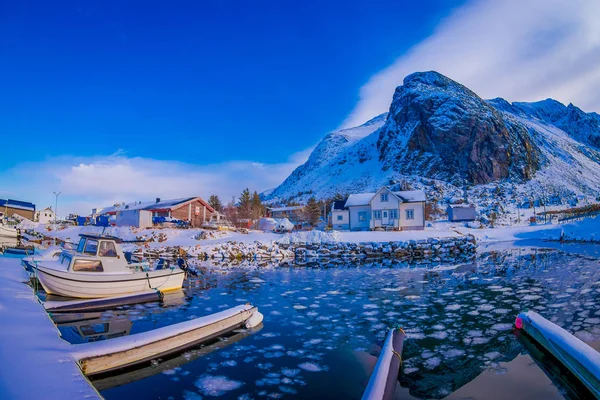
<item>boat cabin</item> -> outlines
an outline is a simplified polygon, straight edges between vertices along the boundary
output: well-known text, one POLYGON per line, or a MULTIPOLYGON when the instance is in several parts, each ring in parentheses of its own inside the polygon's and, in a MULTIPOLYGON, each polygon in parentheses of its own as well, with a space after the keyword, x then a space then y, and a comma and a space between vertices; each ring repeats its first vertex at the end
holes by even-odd
POLYGON ((119 245, 123 241, 119 238, 110 236, 82 234, 79 243, 75 252, 62 252, 59 262, 63 265, 69 265, 69 270, 75 272, 132 272, 123 252, 119 245))

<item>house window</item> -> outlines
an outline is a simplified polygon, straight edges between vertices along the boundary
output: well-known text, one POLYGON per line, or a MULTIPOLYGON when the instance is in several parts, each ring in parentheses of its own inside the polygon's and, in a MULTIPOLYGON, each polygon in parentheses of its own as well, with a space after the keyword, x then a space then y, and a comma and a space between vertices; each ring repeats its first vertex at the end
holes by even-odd
POLYGON ((381 202, 388 202, 388 193, 381 193, 381 202))
POLYGON ((386 218, 388 217, 388 212, 387 211, 383 211, 383 217, 386 218))
POLYGON ((343 221, 343 216, 342 215, 338 215, 337 217, 337 221, 343 221))
POLYGON ((414 209, 407 209, 406 212, 406 219, 414 219, 414 209))
POLYGON ((358 220, 359 222, 363 222, 367 220, 367 212, 363 211, 364 212, 358 212, 358 220))
POLYGON ((390 219, 398 219, 398 210, 397 210, 393 209, 395 210, 390 210, 390 219))
POLYGON ((374 211, 373 212, 373 218, 377 220, 381 219, 381 211, 377 210, 376 210, 374 211))

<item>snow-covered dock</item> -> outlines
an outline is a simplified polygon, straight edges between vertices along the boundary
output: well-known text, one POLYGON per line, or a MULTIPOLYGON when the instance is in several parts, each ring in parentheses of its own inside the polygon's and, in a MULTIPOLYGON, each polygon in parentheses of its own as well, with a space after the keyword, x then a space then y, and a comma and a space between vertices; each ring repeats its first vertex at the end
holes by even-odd
POLYGON ((3 363, 0 379, 0 398, 9 399, 28 399, 38 397, 49 399, 67 398, 88 399, 101 398, 98 392, 83 375, 76 361, 71 355, 72 345, 62 340, 57 329, 39 303, 31 288, 25 284, 29 279, 18 259, 0 257, 0 317, 3 327, 0 331, 0 357, 3 363))

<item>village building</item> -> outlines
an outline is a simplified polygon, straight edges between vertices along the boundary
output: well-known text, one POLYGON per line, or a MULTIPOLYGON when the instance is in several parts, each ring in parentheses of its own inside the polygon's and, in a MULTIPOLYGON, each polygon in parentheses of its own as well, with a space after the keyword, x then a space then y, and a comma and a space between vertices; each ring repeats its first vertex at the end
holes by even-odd
POLYGON ((345 205, 347 199, 343 200, 337 201, 332 202, 331 217, 331 225, 334 230, 350 230, 349 219, 349 209, 345 205))
POLYGON ((447 208, 448 220, 452 222, 456 222, 463 221, 461 222, 470 221, 474 221, 476 218, 476 207, 472 204, 450 204, 447 208))
MULTIPOLYGON (((99 211, 97 215, 113 215, 117 216, 117 213, 123 211, 132 211, 134 210, 150 212, 152 217, 160 217, 171 218, 184 221, 188 221, 192 227, 200 227, 210 220, 215 211, 207 202, 200 197, 190 197, 170 200, 162 200, 158 198, 153 202, 137 202, 121 205, 117 205, 105 208, 99 211)), ((147 213, 124 213, 120 216, 127 214, 127 218, 139 217, 133 225, 146 226, 147 213)))
POLYGON ((33 221, 35 216, 36 210, 35 204, 16 200, 8 199, 9 200, 0 199, 0 214, 5 217, 9 217, 15 214, 33 221))
POLYGON ((56 217, 54 212, 51 207, 47 207, 43 210, 37 211, 35 214, 35 221, 36 221, 42 224, 47 224, 55 221, 56 217))
POLYGON ((278 219, 281 218, 286 218, 295 225, 301 225, 304 220, 304 206, 288 206, 286 207, 278 207, 269 209, 269 217, 278 219))
POLYGON ((392 191, 386 187, 382 187, 378 192, 370 193, 354 194, 350 195, 344 205, 348 210, 348 224, 350 230, 373 230, 377 229, 392 230, 423 230, 425 225, 425 207, 426 197, 424 192, 420 190, 404 191, 392 191))

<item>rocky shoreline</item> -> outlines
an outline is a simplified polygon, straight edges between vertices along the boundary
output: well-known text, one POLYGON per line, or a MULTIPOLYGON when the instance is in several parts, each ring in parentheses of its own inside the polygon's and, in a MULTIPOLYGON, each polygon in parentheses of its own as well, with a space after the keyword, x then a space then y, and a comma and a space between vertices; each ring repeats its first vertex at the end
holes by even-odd
POLYGON ((201 260, 295 260, 299 261, 319 259, 384 259, 408 260, 431 259, 435 261, 440 261, 470 256, 475 254, 477 247, 476 238, 472 235, 459 237, 433 238, 404 241, 352 243, 343 242, 323 243, 309 243, 305 242, 285 243, 274 242, 267 244, 259 242, 249 243, 236 242, 232 241, 209 247, 204 247, 193 251, 191 255, 201 260))

